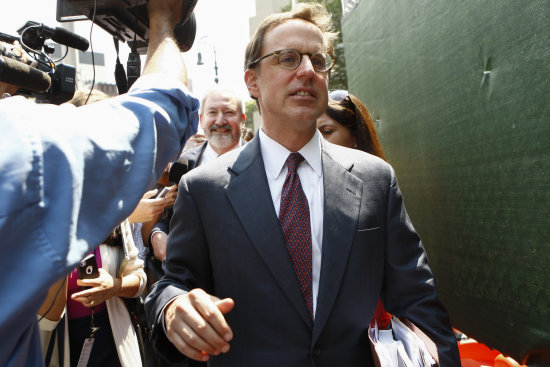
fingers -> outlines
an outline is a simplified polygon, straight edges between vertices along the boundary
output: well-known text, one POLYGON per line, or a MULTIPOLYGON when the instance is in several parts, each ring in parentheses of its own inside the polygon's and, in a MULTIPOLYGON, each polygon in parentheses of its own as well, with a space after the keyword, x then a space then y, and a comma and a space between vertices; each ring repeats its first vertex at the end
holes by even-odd
POLYGON ((159 189, 154 189, 149 191, 148 191, 143 195, 142 199, 147 199, 151 198, 157 194, 158 190, 159 189))
MULTIPOLYGON (((221 336, 224 342, 228 342, 233 339, 233 334, 222 313, 214 302, 210 295, 200 289, 195 289, 189 293, 190 298, 192 303, 198 311, 204 320, 206 320, 216 334, 216 336, 221 336)), ((221 342, 223 346, 225 343, 221 342)))
POLYGON ((105 300, 101 298, 100 294, 91 293, 88 291, 83 291, 81 292, 75 293, 71 295, 71 299, 75 301, 79 302, 84 306, 90 308, 98 305, 104 302, 105 300))
POLYGON ((94 298, 90 297, 75 297, 71 296, 72 299, 78 302, 79 302, 84 306, 88 308, 91 308, 98 305, 102 303, 103 302, 96 301, 94 298))
POLYGON ((234 301, 230 298, 226 298, 226 299, 219 300, 216 302, 215 303, 218 308, 222 314, 226 314, 230 312, 233 308, 235 304, 234 305, 234 301))
MULTIPOLYGON (((165 316, 167 335, 171 342, 185 355, 196 360, 203 361, 208 360, 209 356, 227 352, 230 348, 228 342, 233 338, 233 334, 222 313, 218 307, 216 301, 201 289, 195 289, 184 295, 177 298, 167 307, 165 316)), ((224 311, 232 309, 232 300, 219 301, 224 311)))

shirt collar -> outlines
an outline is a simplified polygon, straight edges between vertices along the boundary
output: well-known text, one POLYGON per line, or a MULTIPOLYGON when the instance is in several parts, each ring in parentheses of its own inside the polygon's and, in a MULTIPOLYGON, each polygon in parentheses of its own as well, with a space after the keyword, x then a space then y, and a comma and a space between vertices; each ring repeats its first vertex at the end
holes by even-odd
MULTIPOLYGON (((259 129, 260 148, 267 174, 271 176, 272 178, 277 179, 281 173, 285 164, 287 157, 292 152, 265 134, 262 129, 259 129)), ((308 143, 301 148, 298 152, 302 155, 308 164, 319 177, 322 175, 321 148, 320 134, 316 129, 315 133, 308 143)))
MULTIPOLYGON (((212 148, 211 144, 207 143, 205 149, 203 153, 203 157, 206 156, 208 161, 209 160, 216 158, 221 155, 212 148)), ((238 144, 235 145, 231 150, 237 149, 238 148, 242 146, 244 140, 239 138, 238 144)))
POLYGON ((204 151, 202 157, 203 158, 203 162, 201 164, 216 158, 217 156, 218 158, 218 153, 214 151, 210 144, 207 143, 204 151))

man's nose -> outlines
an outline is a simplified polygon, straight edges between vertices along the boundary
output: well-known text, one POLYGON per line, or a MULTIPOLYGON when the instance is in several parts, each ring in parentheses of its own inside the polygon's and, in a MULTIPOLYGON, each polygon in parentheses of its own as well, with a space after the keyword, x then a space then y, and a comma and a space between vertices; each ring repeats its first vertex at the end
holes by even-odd
POLYGON ((311 76, 315 74, 315 70, 313 67, 312 61, 308 55, 302 55, 302 60, 299 66, 298 67, 298 72, 299 76, 311 77, 311 76))
POLYGON ((219 112, 216 117, 216 124, 219 125, 224 125, 228 122, 226 120, 223 112, 219 112))

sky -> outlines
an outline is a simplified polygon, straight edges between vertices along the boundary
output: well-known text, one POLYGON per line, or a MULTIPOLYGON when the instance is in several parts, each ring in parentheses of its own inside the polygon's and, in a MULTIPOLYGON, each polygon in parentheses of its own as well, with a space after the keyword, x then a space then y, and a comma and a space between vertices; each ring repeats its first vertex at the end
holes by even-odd
MULTIPOLYGON (((183 54, 188 71, 188 75, 192 82, 193 93, 199 98, 209 89, 215 86, 214 49, 218 68, 219 85, 236 91, 245 102, 249 97, 244 82, 244 72, 243 67, 244 51, 249 39, 249 17, 254 15, 254 0, 199 0, 194 11, 197 22, 197 32, 193 46, 189 51, 183 54), (203 65, 197 65, 197 52, 201 52, 203 65)), ((16 36, 17 30, 29 20, 41 23, 51 27, 61 26, 56 20, 57 0, 32 1, 32 7, 28 1, 16 1, 10 2, 9 11, 0 11, 0 32, 16 36)), ((92 30, 92 39, 94 51, 104 53, 109 77, 113 76, 116 54, 111 36, 95 25, 92 30)), ((75 32, 89 40, 91 22, 87 21, 74 22, 75 32)), ((130 50, 126 44, 121 44, 120 61, 126 66, 127 55, 130 50)))

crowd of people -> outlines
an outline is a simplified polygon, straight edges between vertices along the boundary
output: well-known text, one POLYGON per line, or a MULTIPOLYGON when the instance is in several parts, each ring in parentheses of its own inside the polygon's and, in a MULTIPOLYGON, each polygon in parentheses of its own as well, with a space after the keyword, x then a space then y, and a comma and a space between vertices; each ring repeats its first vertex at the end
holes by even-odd
MULTIPOLYGON (((246 127, 242 100, 232 89, 208 90, 200 102, 186 89, 186 71, 172 32, 182 0, 149 0, 150 41, 143 75, 125 95, 110 98, 95 91, 76 92, 70 106, 39 106, 20 96, 0 100, 0 122, 3 128, 0 185, 2 204, 3 257, 0 272, 13 298, 0 300, 0 334, 6 341, 0 350, 0 366, 190 366, 207 363, 212 366, 374 366, 368 335, 369 326, 389 327, 392 315, 408 319, 427 334, 437 347, 436 359, 440 366, 460 366, 456 341, 446 310, 440 302, 424 248, 408 217, 394 172, 386 160, 371 117, 363 102, 346 91, 328 91, 330 71, 334 64, 334 38, 330 13, 319 3, 298 4, 291 11, 267 16, 251 38, 245 54, 245 83, 261 114, 262 126, 255 132, 246 127), (87 271, 92 254, 98 271, 87 278, 78 271, 87 271)), ((3 85, 11 94, 16 88, 3 85)))

